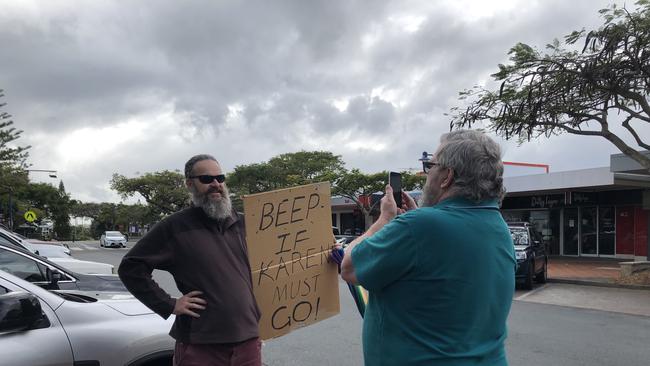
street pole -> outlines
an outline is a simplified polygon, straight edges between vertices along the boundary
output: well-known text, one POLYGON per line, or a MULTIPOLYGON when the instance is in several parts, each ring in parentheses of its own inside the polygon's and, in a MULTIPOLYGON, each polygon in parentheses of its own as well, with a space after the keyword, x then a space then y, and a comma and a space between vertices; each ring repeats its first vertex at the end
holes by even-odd
POLYGON ((13 209, 12 196, 12 192, 10 189, 9 194, 8 206, 9 212, 9 222, 8 220, 9 225, 9 229, 13 231, 13 209))

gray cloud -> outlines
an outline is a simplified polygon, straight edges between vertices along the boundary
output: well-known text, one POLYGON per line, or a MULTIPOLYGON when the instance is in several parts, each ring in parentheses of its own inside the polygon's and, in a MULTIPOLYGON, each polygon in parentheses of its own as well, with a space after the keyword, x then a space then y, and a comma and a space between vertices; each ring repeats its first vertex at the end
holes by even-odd
MULTIPOLYGON (((0 41, 5 51, 0 61, 0 87, 6 90, 7 111, 13 114, 17 126, 25 131, 23 142, 34 144, 30 159, 34 165, 57 167, 67 173, 66 188, 97 200, 115 199, 111 192, 101 193, 113 172, 128 174, 181 167, 186 157, 198 152, 213 152, 228 167, 264 160, 283 152, 320 148, 342 154, 349 166, 369 171, 415 167, 421 150, 434 150, 440 134, 449 129, 445 114, 456 101, 458 91, 489 79, 498 63, 506 61, 508 48, 521 41, 539 47, 576 29, 601 24, 597 13, 608 1, 568 1, 521 2, 482 18, 469 20, 463 12, 441 2, 281 1, 184 1, 121 2, 76 4, 40 4, 37 11, 15 0, 0 17, 0 41), (128 137, 128 143, 107 146, 105 136, 128 137), (401 24, 409 17, 419 18, 419 24, 401 24), (74 149, 86 145, 87 154, 74 149), (87 141, 70 139, 78 135, 87 141)), ((542 159, 559 159, 544 149, 534 153, 542 159)), ((515 156, 530 149, 512 147, 507 150, 515 156)), ((574 164, 590 164, 586 155, 574 164)), ((563 144, 564 138, 547 144, 563 144)), ((601 147, 605 142, 588 142, 601 147)))

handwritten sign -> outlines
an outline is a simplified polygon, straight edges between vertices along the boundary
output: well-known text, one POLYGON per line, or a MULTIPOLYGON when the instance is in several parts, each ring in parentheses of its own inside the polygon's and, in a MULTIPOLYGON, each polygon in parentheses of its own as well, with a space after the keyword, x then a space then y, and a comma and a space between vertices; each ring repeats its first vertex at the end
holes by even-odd
POLYGON ((333 239, 331 229, 330 186, 328 182, 324 182, 243 197, 246 222, 246 233, 255 295, 262 312, 260 323, 260 338, 265 339, 274 338, 338 314, 339 308, 338 275, 337 266, 328 258, 333 239))

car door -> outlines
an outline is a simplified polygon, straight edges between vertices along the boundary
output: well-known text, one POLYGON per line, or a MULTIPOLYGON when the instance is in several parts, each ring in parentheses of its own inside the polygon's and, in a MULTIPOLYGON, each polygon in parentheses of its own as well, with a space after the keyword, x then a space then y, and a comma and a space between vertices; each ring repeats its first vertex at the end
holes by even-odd
POLYGON ((535 260, 535 273, 541 272, 544 266, 545 260, 545 253, 544 244, 541 235, 533 228, 529 228, 532 240, 532 247, 534 252, 535 260))
POLYGON ((28 255, 15 250, 0 246, 0 269, 5 271, 15 276, 44 288, 49 289, 77 289, 76 281, 67 273, 58 268, 50 266, 28 255), (55 288, 51 288, 51 282, 48 276, 48 269, 51 271, 55 270, 61 273, 61 278, 55 288))
MULTIPOLYGON (((0 331, 0 363, 4 365, 21 366, 67 366, 72 365, 74 361, 71 347, 64 330, 53 310, 49 307, 47 303, 39 299, 43 312, 48 319, 50 324, 44 328, 9 332, 0 331)), ((25 291, 12 283, 0 278, 0 295, 16 291, 25 291)))

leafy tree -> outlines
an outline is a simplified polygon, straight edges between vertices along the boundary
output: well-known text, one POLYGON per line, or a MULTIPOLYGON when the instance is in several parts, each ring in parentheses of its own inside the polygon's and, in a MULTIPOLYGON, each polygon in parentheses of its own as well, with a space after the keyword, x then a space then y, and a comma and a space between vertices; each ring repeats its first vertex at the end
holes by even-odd
MULTIPOLYGON (((22 189, 27 185, 28 181, 27 175, 25 171, 29 146, 16 146, 15 143, 22 133, 22 131, 15 128, 10 114, 1 110, 7 104, 0 101, 0 209, 4 212, 6 222, 13 225, 11 218, 16 217, 18 206, 14 196, 16 191, 22 189)), ((0 99, 4 96, 3 90, 0 88, 0 99)))
POLYGON ((101 209, 101 204, 97 203, 89 202, 91 203, 85 203, 77 200, 73 200, 70 210, 72 217, 87 217, 92 219, 96 219, 99 217, 101 209))
MULTIPOLYGON (((26 160, 30 146, 13 146, 13 142, 19 138, 23 131, 12 128, 13 122, 9 113, 0 111, 0 166, 7 166, 21 168, 26 168, 26 160)), ((0 89, 0 98, 4 97, 3 89, 0 89)), ((0 102, 0 108, 5 107, 7 103, 0 102)))
POLYGON ((52 206, 52 218, 54 222, 54 231, 58 239, 69 239, 72 233, 70 223, 70 198, 65 189, 63 181, 60 181, 57 192, 58 196, 52 206))
POLYGON ((467 101, 467 106, 451 108, 452 128, 470 127, 477 122, 487 120, 489 129, 506 138, 518 138, 520 142, 543 136, 549 137, 561 133, 604 137, 621 151, 650 171, 650 157, 642 154, 612 131, 610 115, 621 115, 621 124, 639 147, 650 150, 648 135, 642 135, 636 130, 650 125, 650 48, 650 0, 636 1, 637 9, 633 11, 613 5, 600 11, 605 23, 598 29, 587 32, 583 30, 573 32, 564 38, 564 46, 557 40, 547 46, 547 53, 543 54, 529 45, 519 43, 510 50, 510 64, 499 66, 499 71, 491 76, 501 85, 496 91, 477 86, 460 93, 460 99, 467 101), (577 48, 579 42, 584 46, 577 48))
POLYGON ((326 181, 334 182, 345 170, 341 156, 325 151, 302 151, 298 152, 281 154, 272 158, 267 162, 236 166, 232 174, 228 174, 227 183, 233 195, 233 204, 238 210, 242 210, 241 196, 251 194, 319 182, 326 181))
POLYGON ((43 183, 30 183, 14 193, 19 215, 16 215, 16 225, 20 225, 25 223, 22 213, 28 210, 36 211, 38 223, 44 219, 51 219, 54 223, 54 231, 58 239, 69 239, 71 232, 70 221, 70 210, 71 204, 69 196, 65 191, 64 185, 61 181, 58 189, 51 184, 43 183))
POLYGON ((152 212, 160 216, 171 214, 189 206, 189 197, 185 182, 184 175, 177 171, 170 171, 166 170, 161 172, 147 173, 141 176, 133 178, 128 178, 122 175, 114 174, 111 181, 111 188, 119 193, 123 199, 134 196, 136 193, 142 196, 150 207, 152 212))

